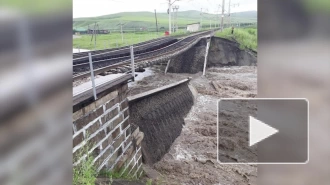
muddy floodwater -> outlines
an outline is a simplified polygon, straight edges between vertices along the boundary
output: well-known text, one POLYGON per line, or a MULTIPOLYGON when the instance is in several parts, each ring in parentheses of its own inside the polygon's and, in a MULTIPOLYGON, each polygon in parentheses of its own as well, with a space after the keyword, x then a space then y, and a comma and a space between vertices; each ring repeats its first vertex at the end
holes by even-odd
POLYGON ((128 87, 132 87, 137 85, 140 81, 149 76, 153 76, 154 74, 153 70, 152 69, 148 67, 149 68, 145 68, 143 72, 135 72, 135 81, 133 82, 128 83, 128 87))
MULTIPOLYGON (((257 67, 253 66, 227 67, 220 67, 207 69, 206 76, 202 76, 202 72, 195 74, 176 74, 172 73, 164 74, 165 66, 156 66, 151 68, 154 74, 146 77, 141 80, 136 82, 139 85, 130 87, 130 95, 136 94, 169 84, 184 79, 188 77, 192 77, 191 84, 196 90, 196 99, 194 105, 188 114, 185 119, 185 124, 180 135, 175 141, 168 152, 161 160, 150 167, 157 172, 158 175, 151 177, 156 182, 162 184, 198 184, 245 185, 256 184, 257 172, 257 165, 240 164, 238 165, 218 164, 217 159, 217 101, 221 98, 236 98, 240 97, 251 98, 256 97, 257 91, 257 67)), ((234 135, 241 128, 228 125, 224 125, 222 129, 223 137, 234 135)), ((224 149, 229 150, 236 145, 240 138, 236 140, 221 143, 224 149)), ((226 156, 233 159, 237 156, 226 156)))

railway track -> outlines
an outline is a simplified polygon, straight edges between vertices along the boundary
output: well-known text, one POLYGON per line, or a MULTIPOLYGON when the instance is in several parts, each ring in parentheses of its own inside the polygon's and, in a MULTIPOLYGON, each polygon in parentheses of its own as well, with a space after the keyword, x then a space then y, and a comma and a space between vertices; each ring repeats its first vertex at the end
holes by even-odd
MULTIPOLYGON (((163 38, 147 42, 134 45, 134 54, 138 54, 155 50, 166 46, 174 43, 178 41, 178 39, 171 37, 166 37, 168 38, 163 38)), ((105 50, 101 50, 92 52, 92 55, 93 61, 109 59, 123 57, 129 57, 130 55, 130 50, 129 46, 119 49, 105 50)), ((73 65, 81 64, 85 63, 89 63, 88 52, 84 52, 81 57, 75 58, 73 60, 73 65)))
MULTIPOLYGON (((150 61, 154 59, 159 58, 164 55, 170 55, 182 50, 192 43, 199 39, 199 38, 210 34, 213 31, 208 31, 190 36, 183 39, 167 46, 156 50, 135 55, 134 55, 136 67, 142 64, 143 61, 150 61)), ((116 58, 108 59, 103 60, 93 61, 94 74, 97 75, 117 68, 118 69, 125 68, 129 71, 130 65, 129 67, 131 61, 129 57, 120 57, 116 58)), ((73 66, 73 80, 75 80, 89 76, 90 76, 90 72, 89 63, 84 63, 82 64, 78 64, 73 66)))
MULTIPOLYGON (((83 57, 87 57, 89 52, 91 52, 92 55, 95 55, 110 52, 114 52, 123 50, 128 49, 129 49, 129 46, 123 46, 123 47, 108 49, 99 50, 93 51, 81 52, 77 53, 73 53, 73 59, 75 59, 83 57)), ((162 37, 160 38, 149 40, 135 44, 134 46, 137 47, 141 46, 145 46, 151 43, 157 42, 163 40, 171 38, 172 37, 162 37)))
MULTIPOLYGON (((114 52, 121 51, 127 49, 129 49, 129 46, 122 46, 124 47, 117 48, 107 49, 92 51, 83 52, 77 53, 73 53, 73 59, 75 59, 83 57, 88 57, 88 53, 91 52, 92 56, 95 55, 102 54, 106 54, 108 52, 114 52)), ((174 36, 166 36, 168 37, 163 37, 155 39, 149 40, 135 44, 134 45, 135 47, 146 46, 149 44, 152 44, 159 41, 169 39, 169 38, 174 39, 178 39, 178 37, 174 36)), ((198 34, 204 31, 200 31, 193 34, 193 35, 198 34)))

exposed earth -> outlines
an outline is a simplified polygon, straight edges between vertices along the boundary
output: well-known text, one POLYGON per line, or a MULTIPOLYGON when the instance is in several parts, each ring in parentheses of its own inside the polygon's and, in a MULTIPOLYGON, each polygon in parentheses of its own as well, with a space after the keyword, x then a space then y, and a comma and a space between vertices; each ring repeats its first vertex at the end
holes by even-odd
MULTIPOLYGON (((257 67, 253 66, 227 67, 208 68, 205 78, 201 72, 196 74, 176 74, 172 73, 164 74, 165 66, 155 66, 151 69, 155 72, 150 76, 146 77, 140 81, 136 82, 138 85, 130 87, 130 95, 138 94, 143 92, 191 77, 192 77, 191 84, 197 91, 196 100, 193 107, 185 119, 185 124, 180 135, 175 141, 168 152, 161 160, 150 167, 144 167, 152 169, 153 175, 147 172, 148 178, 153 179, 153 184, 210 184, 233 185, 251 185, 256 184, 257 170, 257 165, 239 164, 235 165, 221 164, 217 162, 217 100, 221 98, 241 97, 245 97, 249 98, 256 97, 257 91, 257 67)), ((222 130, 224 141, 226 141, 226 137, 231 137, 241 130, 240 125, 232 126, 234 125, 222 125, 222 130)), ((230 150, 239 144, 239 138, 230 142, 223 142, 221 146, 225 150, 230 150)), ((235 159, 234 155, 226 157, 228 158, 235 159)))

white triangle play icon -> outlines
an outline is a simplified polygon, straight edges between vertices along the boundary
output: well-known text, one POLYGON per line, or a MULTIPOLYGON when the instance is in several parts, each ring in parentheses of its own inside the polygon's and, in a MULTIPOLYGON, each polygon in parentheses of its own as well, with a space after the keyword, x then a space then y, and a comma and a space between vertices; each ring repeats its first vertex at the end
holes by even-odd
POLYGON ((277 133, 278 131, 278 130, 266 124, 255 118, 251 116, 249 118, 249 146, 252 146, 257 143, 277 133))

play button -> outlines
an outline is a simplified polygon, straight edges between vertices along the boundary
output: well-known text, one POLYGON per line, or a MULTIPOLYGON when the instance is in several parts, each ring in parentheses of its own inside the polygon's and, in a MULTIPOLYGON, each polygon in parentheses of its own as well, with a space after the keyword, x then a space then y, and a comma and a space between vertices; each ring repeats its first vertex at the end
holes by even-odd
POLYGON ((251 116, 249 116, 249 145, 250 147, 271 136, 279 132, 278 131, 278 130, 266 124, 255 118, 251 116))
POLYGON ((244 163, 253 164, 304 164, 308 161, 309 155, 308 149, 309 145, 308 128, 308 101, 305 99, 268 99, 248 98, 244 99, 226 98, 222 98, 218 103, 217 138, 217 160, 223 164, 240 164, 244 163))

